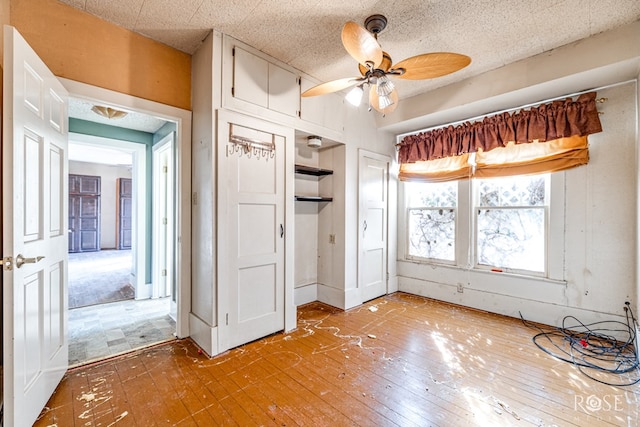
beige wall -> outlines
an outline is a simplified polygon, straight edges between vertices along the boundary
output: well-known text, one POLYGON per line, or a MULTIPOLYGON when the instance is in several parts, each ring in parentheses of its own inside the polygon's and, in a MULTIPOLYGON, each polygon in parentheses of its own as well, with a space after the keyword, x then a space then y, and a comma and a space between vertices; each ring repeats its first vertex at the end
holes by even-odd
POLYGON ((2 0, 3 22, 6 2, 10 3, 10 22, 22 35, 55 75, 77 81, 185 109, 191 110, 191 56, 54 0, 2 0))

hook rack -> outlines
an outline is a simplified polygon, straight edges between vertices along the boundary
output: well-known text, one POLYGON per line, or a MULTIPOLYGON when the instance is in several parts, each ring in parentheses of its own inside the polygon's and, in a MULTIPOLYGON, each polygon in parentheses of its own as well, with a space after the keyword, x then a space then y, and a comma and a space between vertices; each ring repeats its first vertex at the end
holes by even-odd
POLYGON ((237 135, 230 133, 229 138, 229 145, 227 148, 228 156, 239 152, 240 156, 245 155, 249 158, 254 156, 257 158, 266 158, 267 160, 275 157, 275 138, 272 134, 272 142, 267 142, 258 140, 237 135))

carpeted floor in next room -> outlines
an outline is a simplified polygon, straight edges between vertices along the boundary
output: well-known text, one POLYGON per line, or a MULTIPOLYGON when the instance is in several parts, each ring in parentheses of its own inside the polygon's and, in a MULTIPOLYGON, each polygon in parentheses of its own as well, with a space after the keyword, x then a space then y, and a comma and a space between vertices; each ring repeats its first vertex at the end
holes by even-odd
POLYGON ((124 300, 134 299, 135 294, 134 287, 130 284, 132 265, 132 250, 103 250, 93 252, 69 253, 69 309, 124 300), (95 286, 98 281, 100 286, 95 286))

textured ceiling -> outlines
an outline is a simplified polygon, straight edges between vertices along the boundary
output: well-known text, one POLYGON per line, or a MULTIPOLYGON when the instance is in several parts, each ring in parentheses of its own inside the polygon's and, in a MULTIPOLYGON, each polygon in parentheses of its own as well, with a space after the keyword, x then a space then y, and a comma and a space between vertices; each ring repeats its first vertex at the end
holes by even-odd
POLYGON ((357 76, 357 65, 341 45, 340 31, 345 22, 351 20, 362 25, 366 16, 383 13, 388 19, 387 28, 378 36, 380 44, 396 62, 421 53, 447 51, 465 54, 473 58, 470 66, 452 75, 425 81, 398 81, 397 87, 401 97, 416 95, 558 47, 563 45, 640 19, 640 0, 422 0, 233 0, 61 0, 63 2, 188 53, 192 54, 212 29, 225 33, 266 53, 324 82, 344 77, 357 76))
POLYGON ((123 128, 137 130, 150 133, 154 133, 164 125, 166 121, 144 114, 133 112, 129 112, 125 117, 114 119, 106 118, 95 113, 91 110, 94 104, 84 100, 69 98, 69 117, 80 119, 123 128))

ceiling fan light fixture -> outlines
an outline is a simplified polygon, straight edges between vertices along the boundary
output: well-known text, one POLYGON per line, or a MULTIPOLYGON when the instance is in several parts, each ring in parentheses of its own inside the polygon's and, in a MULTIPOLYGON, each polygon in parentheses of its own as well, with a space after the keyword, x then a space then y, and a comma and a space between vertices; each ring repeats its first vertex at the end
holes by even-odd
POLYGON ((385 75, 377 78, 376 91, 379 96, 388 96, 395 88, 393 82, 385 75))
POLYGON ((346 100, 352 105, 356 107, 358 107, 361 103, 364 91, 363 90, 362 85, 358 85, 350 90, 345 97, 346 100))
POLYGON ((384 110, 386 108, 390 106, 394 103, 390 96, 386 95, 379 95, 378 100, 378 105, 380 110, 384 110))
POLYGON ((127 112, 115 109, 109 107, 94 105, 91 110, 95 113, 103 117, 110 119, 119 119, 124 117, 128 114, 127 112))

